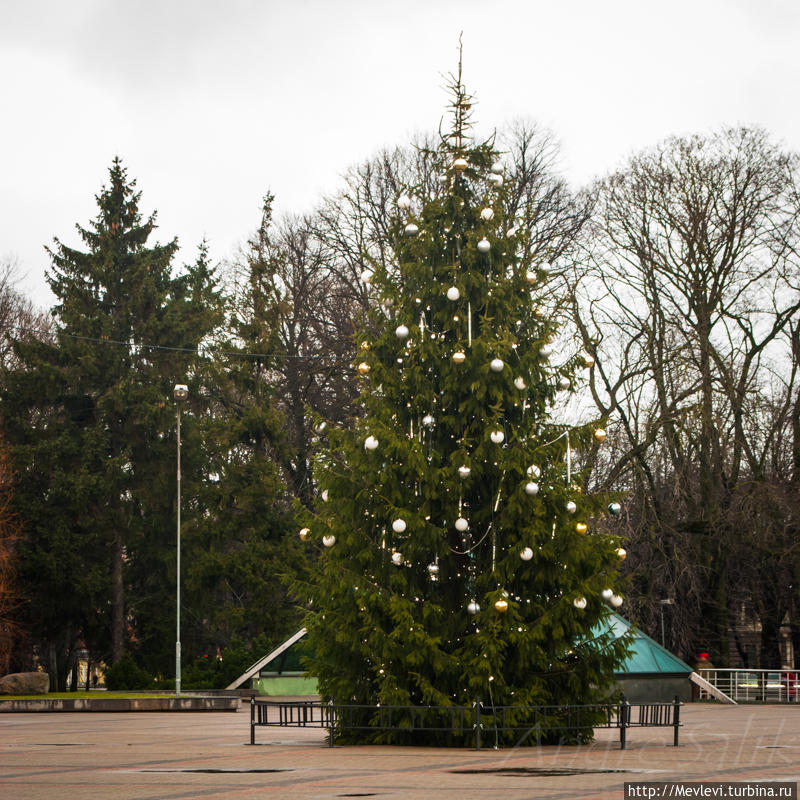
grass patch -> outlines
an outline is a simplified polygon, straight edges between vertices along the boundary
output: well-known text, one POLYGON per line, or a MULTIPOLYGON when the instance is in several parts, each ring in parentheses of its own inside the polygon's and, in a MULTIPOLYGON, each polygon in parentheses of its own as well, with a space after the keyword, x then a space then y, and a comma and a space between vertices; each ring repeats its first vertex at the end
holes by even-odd
POLYGON ((0 701, 5 700, 53 699, 136 699, 174 697, 174 692, 163 692, 159 693, 137 692, 77 691, 79 692, 53 692, 45 694, 13 695, 0 695, 0 701))

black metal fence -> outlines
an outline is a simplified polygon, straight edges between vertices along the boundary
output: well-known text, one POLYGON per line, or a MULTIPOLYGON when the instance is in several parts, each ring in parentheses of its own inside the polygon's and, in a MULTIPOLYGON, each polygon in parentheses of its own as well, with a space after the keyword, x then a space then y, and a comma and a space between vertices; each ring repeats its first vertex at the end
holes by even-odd
POLYGON ((494 734, 496 745, 500 734, 511 734, 517 744, 551 742, 555 739, 578 741, 594 729, 619 729, 620 749, 626 749, 628 729, 636 727, 673 727, 673 745, 678 747, 681 703, 677 697, 670 703, 629 704, 626 700, 612 704, 557 706, 486 706, 479 699, 471 706, 388 706, 326 703, 317 701, 267 701, 251 698, 251 744, 255 744, 255 729, 260 726, 318 728, 328 731, 329 746, 333 747, 335 731, 371 731, 375 733, 402 732, 411 736, 415 734, 447 735, 447 744, 455 740, 473 743, 476 750, 481 750, 483 735, 494 734))

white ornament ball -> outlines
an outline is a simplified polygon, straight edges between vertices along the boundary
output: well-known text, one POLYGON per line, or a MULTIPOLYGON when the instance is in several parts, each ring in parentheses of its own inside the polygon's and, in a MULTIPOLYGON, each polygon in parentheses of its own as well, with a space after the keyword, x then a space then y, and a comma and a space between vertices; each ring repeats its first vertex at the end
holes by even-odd
POLYGON ((504 165, 499 161, 492 163, 491 170, 492 173, 498 175, 502 175, 504 171, 504 165))
POLYGON ((454 524, 455 528, 460 532, 465 532, 469 529, 469 524, 467 520, 463 517, 459 517, 454 524))
POLYGON ((419 231, 418 226, 414 223, 410 223, 405 226, 404 232, 406 236, 412 237, 417 235, 419 231))
POLYGON ((430 430, 435 427, 435 419, 432 415, 428 414, 422 418, 422 424, 426 429, 430 430))
POLYGON ((521 391, 525 390, 527 387, 524 379, 520 375, 514 379, 514 384, 517 389, 521 391))
POLYGON ((407 523, 401 518, 397 518, 392 523, 392 528, 395 533, 402 534, 407 528, 407 523))
POLYGON ((619 608, 623 603, 623 598, 618 595, 614 594, 610 600, 610 604, 615 608, 619 608))
POLYGON ((458 473, 460 478, 464 479, 468 477, 471 471, 470 467, 463 465, 458 468, 458 473))
POLYGON ((461 364, 465 362, 466 356, 463 351, 457 351, 453 354, 452 359, 456 364, 461 364))
POLYGON ((587 602, 586 598, 582 597, 578 597, 573 600, 573 604, 576 608, 581 610, 586 608, 587 602))
POLYGON ((437 576, 439 572, 439 568, 438 564, 434 563, 430 563, 427 567, 428 574, 433 578, 433 577, 437 576))
POLYGON ((616 516, 620 514, 621 510, 621 504, 613 502, 608 505, 608 510, 610 514, 616 516))
POLYGON ((474 599, 469 602, 467 606, 467 610, 469 614, 474 616, 480 612, 480 607, 478 603, 474 599))
POLYGON ((602 598, 606 601, 610 601, 614 595, 613 590, 609 588, 605 588, 601 594, 602 598))
POLYGON ((487 238, 482 238, 477 244, 477 248, 480 253, 485 254, 489 252, 491 248, 491 245, 487 238))
POLYGON ((329 494, 327 489, 324 489, 321 494, 321 498, 323 502, 327 502, 328 500, 329 494))
POLYGON ((373 271, 369 269, 366 269, 361 272, 360 276, 360 280, 365 284, 370 284, 372 280, 374 275, 373 271))
POLYGON ((500 358, 496 358, 491 361, 490 365, 490 369, 494 372, 498 373, 503 371, 504 366, 504 362, 500 358))
POLYGON ((528 270, 525 275, 526 280, 529 284, 534 285, 537 281, 537 276, 535 272, 528 270))
POLYGON ((547 344, 540 346, 538 354, 541 359, 546 360, 550 358, 553 352, 553 349, 550 345, 547 344))
POLYGON ((573 514, 575 513, 577 508, 576 504, 572 501, 568 501, 566 505, 566 509, 569 514, 573 514))
POLYGON ((404 194, 399 197, 397 203, 398 208, 406 212, 411 206, 411 200, 409 196, 404 194))
POLYGON ((492 208, 488 207, 481 210, 480 216, 483 220, 488 222, 492 220, 494 216, 494 212, 492 208))
POLYGON ((569 390, 571 386, 571 382, 569 378, 565 377, 561 377, 559 381, 559 388, 563 391, 569 390))
POLYGON ((531 496, 535 496, 539 491, 539 487, 537 483, 532 481, 528 481, 525 486, 525 493, 531 496))
POLYGON ((494 185, 494 186, 499 188, 503 183, 503 176, 499 174, 493 174, 489 176, 490 180, 494 185))
POLYGON ((500 430, 496 430, 491 432, 490 437, 492 442, 496 444, 500 444, 505 440, 504 432, 500 430))
POLYGON ((402 553, 398 552, 394 552, 391 557, 391 559, 394 565, 399 566, 403 565, 404 559, 402 553))
POLYGON ((377 449, 379 442, 377 438, 371 435, 365 439, 364 446, 365 450, 369 451, 373 451, 377 449))
POLYGON ((327 535, 322 537, 322 542, 324 546, 330 548, 335 544, 336 540, 335 535, 327 535))
POLYGON ((536 465, 532 465, 527 468, 527 472, 528 476, 535 478, 539 478, 541 474, 541 469, 536 465))
POLYGON ((448 299, 452 301, 457 301, 460 296, 460 292, 458 288, 454 286, 448 288, 446 295, 448 299))
POLYGON ((534 555, 532 548, 526 546, 521 550, 520 554, 520 558, 524 561, 530 561, 534 555))
POLYGON ((397 327, 395 332, 397 337, 401 339, 406 339, 409 335, 409 328, 405 325, 401 325, 397 327))

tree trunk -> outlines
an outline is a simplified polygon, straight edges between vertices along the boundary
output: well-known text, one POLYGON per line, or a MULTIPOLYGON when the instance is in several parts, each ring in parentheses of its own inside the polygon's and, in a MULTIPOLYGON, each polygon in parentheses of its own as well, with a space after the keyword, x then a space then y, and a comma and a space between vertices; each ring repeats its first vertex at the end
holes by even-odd
POLYGON ((117 663, 121 658, 124 652, 125 646, 124 589, 123 580, 123 546, 120 532, 115 532, 114 539, 112 574, 112 619, 111 642, 111 655, 112 665, 117 663))
POLYGON ((780 647, 780 621, 778 617, 779 609, 770 609, 767 614, 762 615, 761 620, 760 655, 760 669, 780 669, 782 665, 782 657, 780 647))

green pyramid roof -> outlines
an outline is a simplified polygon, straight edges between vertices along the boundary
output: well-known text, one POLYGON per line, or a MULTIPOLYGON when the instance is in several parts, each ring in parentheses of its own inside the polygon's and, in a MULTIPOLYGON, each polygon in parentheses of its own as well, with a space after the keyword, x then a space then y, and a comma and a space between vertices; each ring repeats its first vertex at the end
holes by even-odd
POLYGON ((622 617, 613 612, 595 629, 598 635, 609 631, 616 640, 630 631, 632 638, 629 655, 619 668, 616 674, 634 675, 651 674, 688 674, 693 672, 692 668, 622 617))

